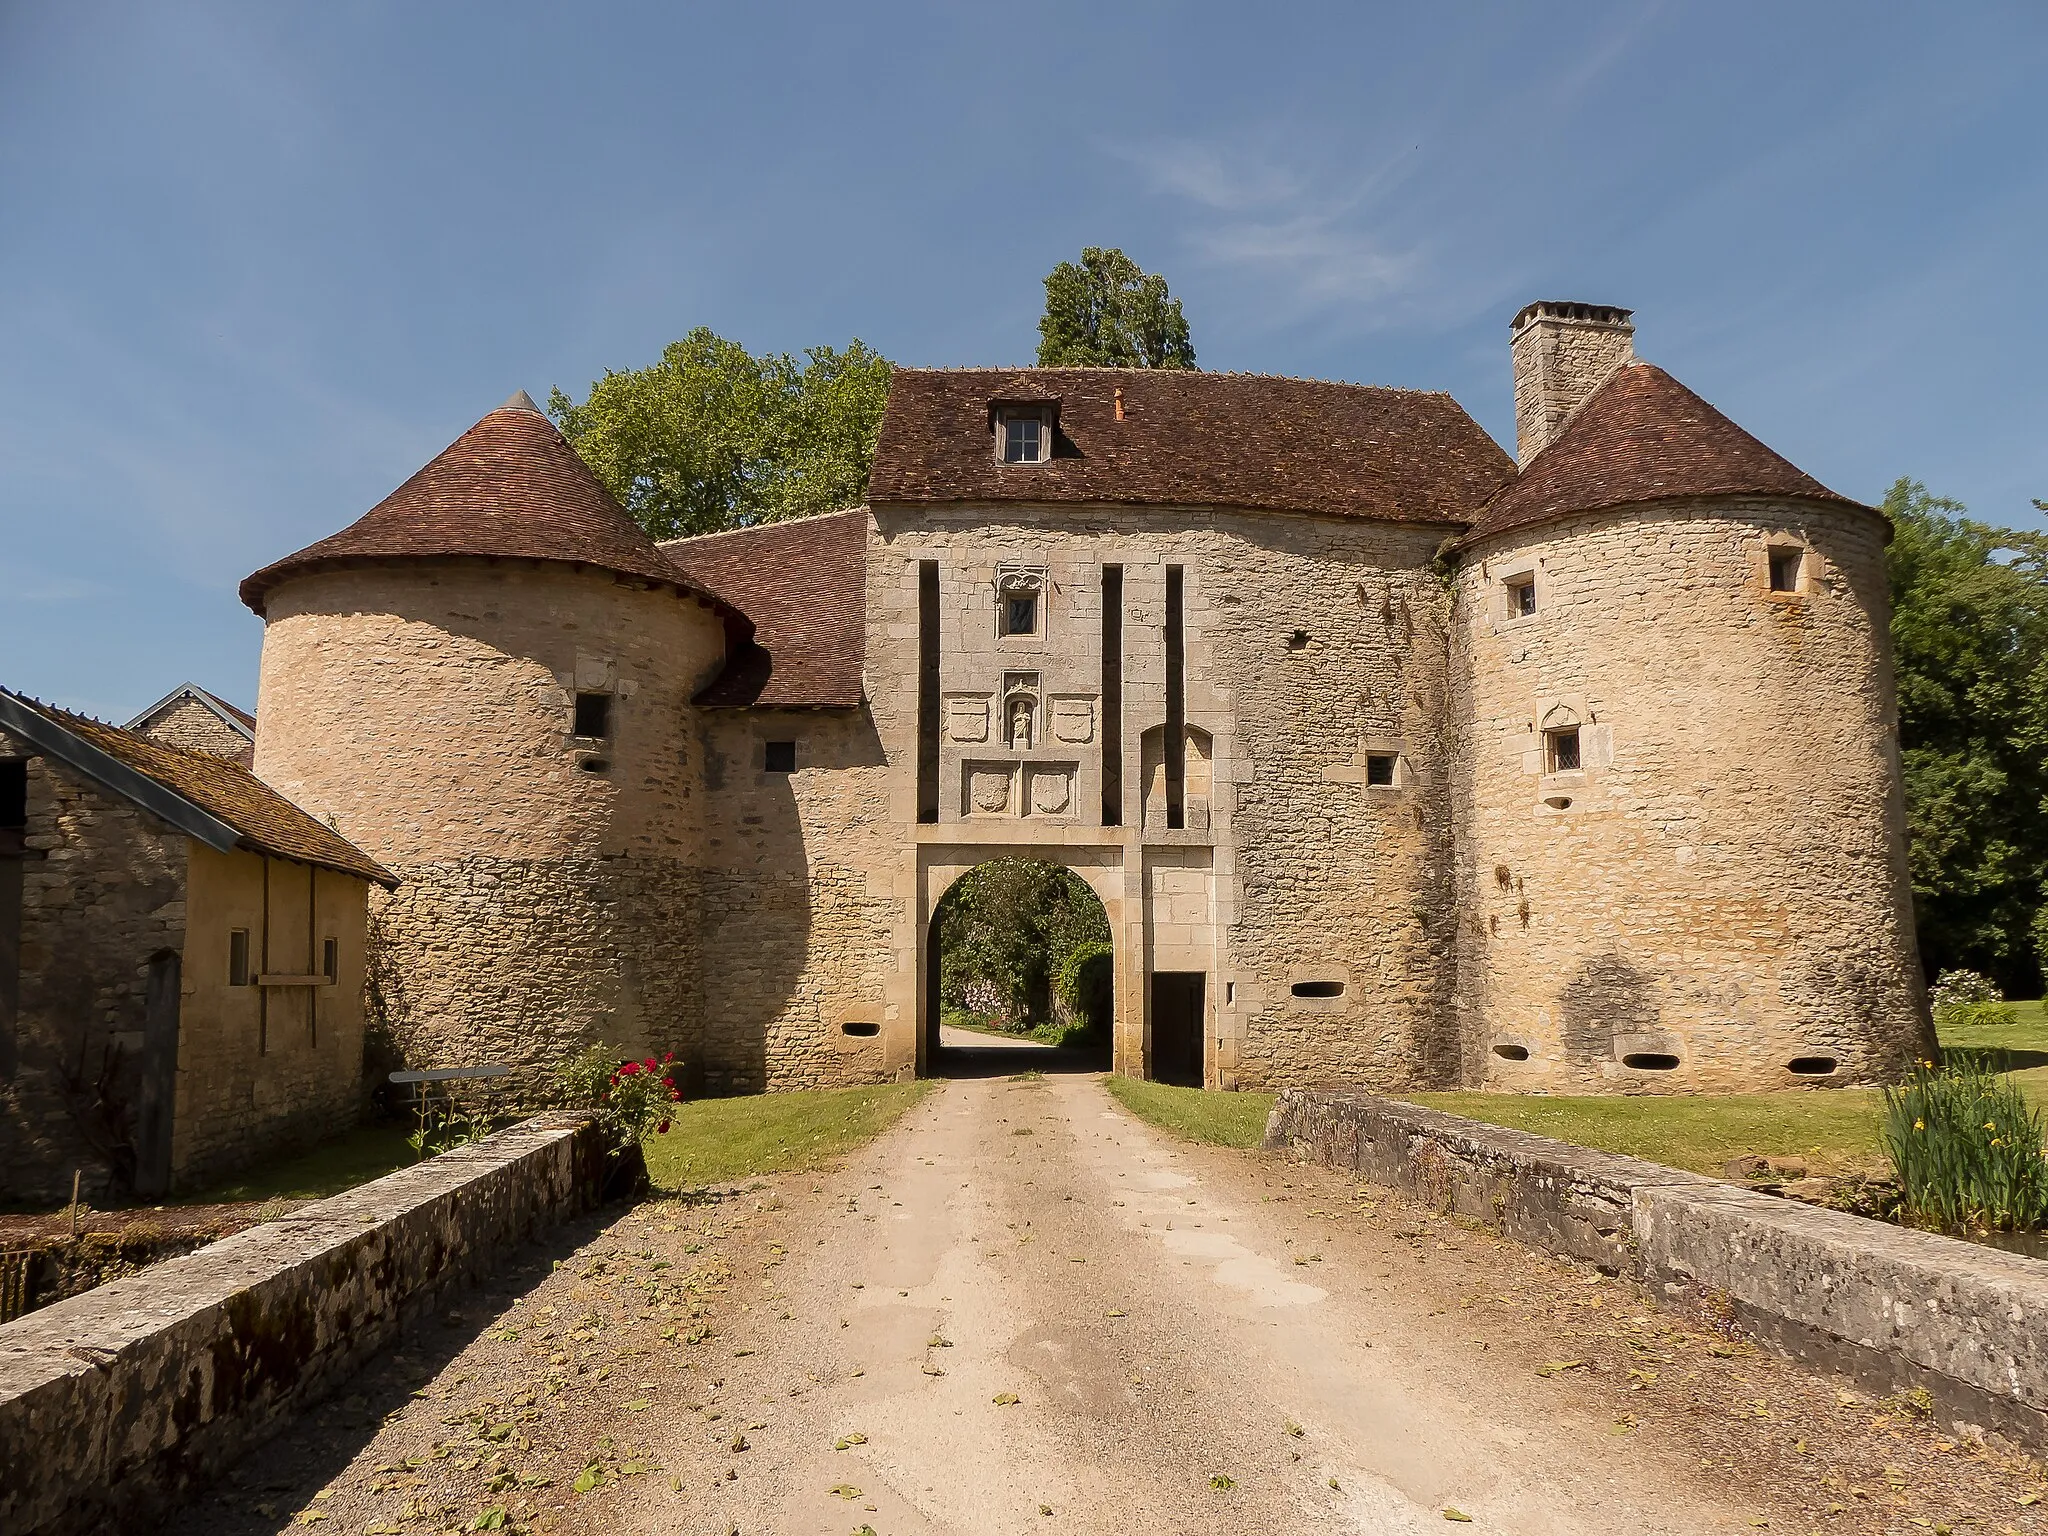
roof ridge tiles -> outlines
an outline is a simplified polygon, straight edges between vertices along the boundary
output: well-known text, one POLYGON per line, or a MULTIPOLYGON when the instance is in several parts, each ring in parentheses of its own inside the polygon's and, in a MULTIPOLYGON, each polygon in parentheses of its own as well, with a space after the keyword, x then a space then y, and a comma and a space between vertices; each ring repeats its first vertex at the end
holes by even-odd
POLYGON ((655 547, 665 553, 678 546, 743 534, 758 533, 768 529, 788 527, 868 511, 866 502, 827 511, 807 513, 787 517, 764 520, 756 523, 655 541, 655 547))

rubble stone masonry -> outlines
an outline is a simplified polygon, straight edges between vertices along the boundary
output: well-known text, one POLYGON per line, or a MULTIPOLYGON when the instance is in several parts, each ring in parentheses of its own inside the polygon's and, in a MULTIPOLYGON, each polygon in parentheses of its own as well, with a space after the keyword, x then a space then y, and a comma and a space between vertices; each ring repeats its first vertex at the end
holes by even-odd
POLYGON ((1816 503, 1725 498, 1578 517, 1500 536, 1466 551, 1455 582, 1459 1003, 1464 1081, 1501 1090, 1714 1092, 1881 1078, 1928 1045, 1905 862, 1881 521, 1864 511, 1816 503), (1771 590, 1771 550, 1798 555, 1795 589, 1771 590), (1580 765, 1563 769, 1546 733, 1575 730, 1580 765), (1536 612, 1517 616, 1512 587, 1534 580, 1536 612))
POLYGON ((689 700, 721 663, 725 636, 719 619, 695 600, 579 568, 511 562, 435 562, 295 576, 268 595, 256 773, 345 834, 405 882, 373 911, 373 1011, 415 1065, 507 1064, 538 1069, 591 1041, 700 1057, 703 761, 689 700), (602 739, 573 735, 578 692, 609 696, 609 729, 602 739))

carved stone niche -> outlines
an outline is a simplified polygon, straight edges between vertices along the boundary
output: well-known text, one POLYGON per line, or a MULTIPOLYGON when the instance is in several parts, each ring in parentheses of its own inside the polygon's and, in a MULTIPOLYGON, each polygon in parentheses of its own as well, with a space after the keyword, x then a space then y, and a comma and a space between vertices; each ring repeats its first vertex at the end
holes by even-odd
POLYGON ((1016 775, 1015 765, 1005 763, 969 762, 963 764, 963 812, 971 818, 1012 815, 1016 775))
POLYGON ((1017 672, 1004 674, 1003 703, 1003 741, 1012 751, 1029 752, 1041 745, 1043 725, 1040 707, 1039 676, 1036 672, 1017 672))
POLYGON ((989 735, 990 696, 986 694, 948 696, 946 700, 946 734, 954 742, 985 742, 989 735))

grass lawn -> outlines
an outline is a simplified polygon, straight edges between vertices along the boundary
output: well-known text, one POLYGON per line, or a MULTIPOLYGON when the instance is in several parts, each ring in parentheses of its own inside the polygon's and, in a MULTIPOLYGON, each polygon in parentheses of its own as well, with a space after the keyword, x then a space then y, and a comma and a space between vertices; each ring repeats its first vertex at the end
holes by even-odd
MULTIPOLYGON (((1463 1092, 1408 1094, 1410 1101, 1466 1117, 1716 1176, 1738 1156, 1798 1157, 1817 1175, 1883 1170, 1886 1162, 1878 1138, 1879 1092, 1867 1089, 1813 1089, 1757 1094, 1706 1096, 1553 1096, 1463 1092)), ((1140 1118, 1190 1140, 1234 1147, 1257 1147, 1275 1096, 1257 1093, 1212 1093, 1112 1076, 1106 1080, 1109 1092, 1140 1118)), ((1944 1038, 1947 1050, 1997 1051, 2035 1103, 2048 1110, 2048 1004, 2019 1003, 2016 1025, 1944 1038)))
POLYGON ((678 1106, 668 1133, 647 1138, 644 1148, 651 1185, 657 1190, 674 1191, 768 1173, 812 1167, 850 1151, 882 1132, 930 1091, 930 1081, 859 1088, 800 1091, 692 1101, 678 1106))
POLYGON ((1210 1092, 1200 1089, 1170 1086, 1112 1074, 1104 1080, 1109 1093, 1139 1118, 1189 1140, 1208 1144, 1243 1148, 1258 1147, 1276 1096, 1267 1092, 1210 1092))
MULTIPOLYGON (((1816 1174, 1882 1170, 1886 1166, 1878 1135, 1879 1093, 1871 1089, 1814 1089, 1750 1095, 1609 1097, 1545 1096, 1463 1092, 1408 1095, 1411 1100, 1455 1114, 1716 1176, 1737 1156, 1801 1157, 1816 1174)), ((1944 1037, 1947 1050, 1997 1051, 2036 1104, 2048 1106, 2048 1017, 2041 1002, 2017 1004, 2020 1017, 2014 1026, 1944 1037)))
POLYGON ((283 1199, 322 1199, 411 1164, 417 1159, 407 1142, 410 1126, 362 1126, 293 1158, 247 1173, 234 1182, 177 1198, 180 1204, 204 1204, 283 1199))

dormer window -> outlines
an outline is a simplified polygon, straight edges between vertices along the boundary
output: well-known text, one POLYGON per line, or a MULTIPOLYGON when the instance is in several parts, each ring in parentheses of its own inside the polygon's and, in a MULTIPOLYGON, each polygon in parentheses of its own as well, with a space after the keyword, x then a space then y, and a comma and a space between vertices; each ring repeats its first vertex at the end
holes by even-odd
POLYGON ((999 402, 992 407, 999 459, 1003 462, 1013 464, 1036 464, 1048 461, 1052 458, 1055 412, 1052 405, 1044 403, 1006 404, 999 402))

